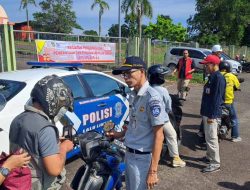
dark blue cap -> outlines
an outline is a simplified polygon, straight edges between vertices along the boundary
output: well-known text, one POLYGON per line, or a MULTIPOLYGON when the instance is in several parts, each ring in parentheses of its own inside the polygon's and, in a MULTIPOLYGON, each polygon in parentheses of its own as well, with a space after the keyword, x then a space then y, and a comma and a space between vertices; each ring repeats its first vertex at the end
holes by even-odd
POLYGON ((128 71, 132 69, 145 69, 146 71, 146 65, 144 61, 139 57, 135 56, 129 56, 131 57, 127 57, 121 67, 114 69, 112 73, 113 75, 117 75, 122 74, 122 72, 128 71))

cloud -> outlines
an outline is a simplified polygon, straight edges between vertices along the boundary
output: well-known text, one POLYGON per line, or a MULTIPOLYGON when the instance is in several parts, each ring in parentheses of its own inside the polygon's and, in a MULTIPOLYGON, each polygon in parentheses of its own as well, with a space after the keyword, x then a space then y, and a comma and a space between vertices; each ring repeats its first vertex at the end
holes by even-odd
MULTIPOLYGON (((168 15, 172 18, 175 23, 181 22, 186 27, 186 21, 189 17, 191 15, 195 13, 195 0, 150 0, 153 7, 153 17, 151 20, 146 18, 143 19, 144 24, 148 24, 150 21, 155 23, 157 15, 161 14, 168 15)), ((98 31, 98 7, 94 8, 94 10, 89 9, 94 0, 73 0, 73 9, 76 13, 77 21, 86 31, 92 29, 98 31)), ((111 27, 112 24, 118 24, 118 0, 106 0, 110 7, 110 9, 105 11, 102 17, 102 35, 107 34, 107 30, 111 27)), ((20 1, 14 0, 0 0, 1 5, 4 7, 11 21, 18 22, 26 20, 25 11, 23 10, 19 10, 20 5, 20 1)), ((32 19, 32 14, 40 10, 38 5, 37 7, 31 6, 30 16, 32 19)), ((124 13, 121 16, 122 23, 124 19, 124 13)))

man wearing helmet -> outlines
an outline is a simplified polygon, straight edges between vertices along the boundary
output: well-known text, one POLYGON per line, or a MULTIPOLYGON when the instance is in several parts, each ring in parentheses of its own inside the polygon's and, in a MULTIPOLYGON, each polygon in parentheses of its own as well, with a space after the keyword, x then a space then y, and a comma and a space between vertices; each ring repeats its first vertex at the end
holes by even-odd
POLYGON ((211 50, 212 50, 212 54, 218 56, 220 58, 221 58, 221 54, 223 50, 222 49, 221 45, 217 45, 219 44, 215 45, 214 45, 211 50))
MULTIPOLYGON (((154 89, 158 91, 162 98, 165 105, 165 110, 169 115, 171 111, 172 113, 172 101, 167 89, 161 86, 165 81, 164 75, 168 73, 169 73, 169 69, 161 65, 152 65, 148 70, 148 80, 150 84, 154 89)), ((167 117, 167 122, 165 123, 163 128, 166 142, 168 147, 170 157, 172 158, 172 166, 175 167, 185 167, 186 163, 179 157, 179 154, 177 140, 177 135, 175 130, 171 123, 168 114, 167 117)))
POLYGON ((195 68, 194 61, 189 57, 189 53, 188 50, 184 50, 183 53, 183 58, 180 58, 178 62, 177 67, 174 71, 174 72, 178 71, 178 76, 177 87, 179 98, 186 100, 186 98, 188 90, 188 85, 190 81, 192 78, 192 74, 195 70, 195 68))
POLYGON ((202 97, 200 113, 202 117, 204 126, 205 138, 207 146, 207 151, 205 159, 209 161, 209 165, 201 171, 205 173, 210 172, 215 172, 220 170, 220 162, 219 147, 217 130, 218 128, 218 119, 221 118, 222 112, 221 106, 224 102, 225 89, 226 85, 225 79, 219 71, 220 60, 217 56, 213 55, 209 55, 199 64, 204 64, 206 71, 209 75, 207 83, 204 86, 202 97))
POLYGON ((240 83, 238 79, 234 74, 230 73, 231 71, 231 67, 229 63, 225 61, 224 61, 220 63, 219 68, 221 72, 221 74, 225 77, 226 83, 225 98, 225 102, 224 106, 229 110, 229 114, 232 126, 231 136, 232 138, 232 142, 239 142, 242 140, 240 136, 239 137, 238 119, 235 107, 234 106, 234 91, 240 89, 240 83))
POLYGON ((243 54, 241 60, 240 59, 241 63, 242 64, 243 64, 247 62, 246 56, 247 55, 243 54))
POLYGON ((32 175, 32 189, 38 190, 43 189, 60 189, 65 180, 65 171, 64 167, 66 158, 66 153, 73 148, 73 144, 70 140, 65 140, 59 143, 59 139, 58 130, 55 126, 55 120, 60 120, 60 118, 67 110, 72 111, 73 109, 73 99, 71 90, 67 86, 59 77, 53 75, 45 77, 36 83, 31 93, 31 102, 25 106, 25 111, 17 116, 12 122, 10 128, 10 151, 14 152, 20 148, 22 148, 28 152, 32 157, 31 162, 29 165, 32 175))

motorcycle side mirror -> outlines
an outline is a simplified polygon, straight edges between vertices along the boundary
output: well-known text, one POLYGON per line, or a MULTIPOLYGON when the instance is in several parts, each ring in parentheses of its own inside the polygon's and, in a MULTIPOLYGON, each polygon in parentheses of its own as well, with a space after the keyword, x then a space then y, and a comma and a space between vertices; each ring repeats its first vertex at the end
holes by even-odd
POLYGON ((121 86, 121 93, 123 97, 126 97, 127 96, 125 88, 125 86, 121 86))
POLYGON ((122 85, 121 87, 120 85, 121 94, 123 97, 127 97, 127 95, 131 92, 130 88, 129 88, 126 86, 122 85))

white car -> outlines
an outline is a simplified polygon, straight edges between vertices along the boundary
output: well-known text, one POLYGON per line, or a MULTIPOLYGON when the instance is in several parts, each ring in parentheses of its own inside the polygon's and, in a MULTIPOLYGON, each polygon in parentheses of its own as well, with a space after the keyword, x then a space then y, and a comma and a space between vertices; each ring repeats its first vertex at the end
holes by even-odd
MULTIPOLYGON (((116 128, 122 125, 128 114, 128 104, 127 95, 130 91, 126 84, 113 77, 103 73, 95 71, 82 69, 56 68, 35 68, 33 69, 21 70, 10 72, 5 72, 0 74, 0 119, 1 123, 0 128, 0 136, 1 140, 0 147, 0 152, 2 151, 9 152, 9 128, 12 121, 17 115, 24 111, 24 105, 28 102, 31 91, 36 82, 45 76, 55 74, 64 80, 72 90, 74 98, 74 112, 75 118, 74 124, 78 123, 75 130, 79 133, 83 133, 90 130, 101 130, 104 123, 111 120, 116 124, 116 128)), ((66 156, 69 158, 79 153, 79 149, 75 149, 66 156)))
MULTIPOLYGON (((193 59, 195 64, 196 69, 201 70, 203 69, 203 65, 198 63, 200 62, 208 55, 209 55, 213 52, 209 49, 200 48, 184 47, 172 47, 165 53, 164 58, 164 65, 168 66, 171 70, 174 70, 175 69, 179 59, 182 57, 183 57, 183 52, 184 50, 188 50, 189 52, 189 57, 193 59)), ((232 73, 237 74, 242 72, 242 67, 240 63, 232 59, 227 55, 223 52, 221 55, 221 59, 226 61, 230 64, 232 69, 232 73)))

